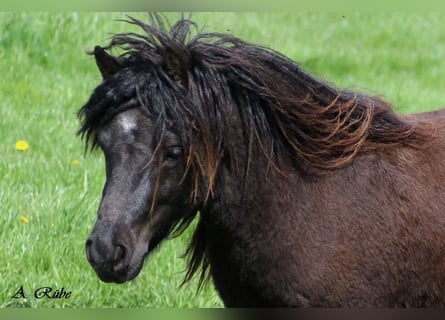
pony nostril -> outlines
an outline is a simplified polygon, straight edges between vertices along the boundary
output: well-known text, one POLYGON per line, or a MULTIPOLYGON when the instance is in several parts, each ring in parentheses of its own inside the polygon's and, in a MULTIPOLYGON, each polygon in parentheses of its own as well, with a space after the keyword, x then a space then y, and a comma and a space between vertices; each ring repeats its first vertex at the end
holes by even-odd
POLYGON ((87 239, 86 244, 85 242, 86 250, 87 259, 92 265, 96 264, 96 260, 92 251, 93 251, 92 248, 93 241, 91 239, 87 239))
POLYGON ((126 255, 127 251, 125 246, 121 245, 117 245, 115 250, 113 259, 115 264, 113 268, 114 272, 120 272, 124 271, 127 267, 127 262, 126 255))
POLYGON ((122 245, 117 245, 115 251, 114 255, 113 260, 117 262, 123 260, 125 257, 126 250, 124 246, 122 245))
POLYGON ((104 275, 108 276, 115 273, 125 275, 128 268, 129 254, 128 246, 121 244, 116 244, 93 237, 89 237, 85 243, 87 259, 93 267, 104 275))

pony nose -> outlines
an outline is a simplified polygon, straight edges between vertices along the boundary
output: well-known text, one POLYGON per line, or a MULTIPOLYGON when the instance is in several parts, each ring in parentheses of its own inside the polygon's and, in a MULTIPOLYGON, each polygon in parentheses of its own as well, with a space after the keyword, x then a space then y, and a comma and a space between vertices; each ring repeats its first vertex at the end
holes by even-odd
POLYGON ((110 241, 105 241, 97 237, 92 236, 86 240, 86 249, 87 259, 98 275, 100 279, 106 282, 122 282, 126 280, 125 277, 128 267, 129 255, 129 251, 126 245, 122 243, 118 243, 114 244, 110 241))

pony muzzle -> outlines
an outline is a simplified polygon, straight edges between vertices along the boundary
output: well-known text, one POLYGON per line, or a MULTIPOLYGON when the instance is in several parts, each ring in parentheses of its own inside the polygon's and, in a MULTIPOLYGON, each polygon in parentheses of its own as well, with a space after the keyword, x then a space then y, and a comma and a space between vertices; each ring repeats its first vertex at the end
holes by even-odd
POLYGON ((126 281, 130 278, 128 274, 130 267, 131 253, 127 245, 122 242, 114 243, 111 241, 106 241, 94 235, 86 240, 86 253, 88 261, 95 271, 100 279, 105 282, 112 282, 121 283, 126 281))

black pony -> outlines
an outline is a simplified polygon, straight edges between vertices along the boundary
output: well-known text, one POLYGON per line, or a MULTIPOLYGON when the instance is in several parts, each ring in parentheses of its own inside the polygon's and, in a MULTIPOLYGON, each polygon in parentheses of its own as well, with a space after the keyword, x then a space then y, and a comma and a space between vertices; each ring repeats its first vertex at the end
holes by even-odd
POLYGON ((143 28, 144 34, 127 33, 115 35, 108 47, 95 47, 93 54, 104 79, 78 114, 82 124, 79 132, 90 146, 102 148, 106 162, 106 181, 96 224, 86 244, 88 260, 103 281, 123 282, 136 278, 146 257, 167 235, 180 234, 197 215, 199 220, 188 250, 188 270, 185 282, 199 271, 201 284, 210 276, 226 306, 445 306, 445 153, 444 118, 424 113, 401 118, 393 112, 389 103, 377 97, 334 88, 304 72, 295 62, 275 51, 247 43, 235 37, 218 34, 191 34, 196 25, 188 19, 181 19, 170 28, 159 15, 152 15, 150 25, 129 17, 128 22, 143 28), (119 47, 122 54, 115 57, 106 51, 119 47))

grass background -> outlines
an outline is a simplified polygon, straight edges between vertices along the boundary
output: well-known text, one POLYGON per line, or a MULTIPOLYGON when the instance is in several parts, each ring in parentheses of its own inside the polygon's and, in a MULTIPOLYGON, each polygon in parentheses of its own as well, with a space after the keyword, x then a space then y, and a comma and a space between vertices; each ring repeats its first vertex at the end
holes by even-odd
MULTIPOLYGON (((98 44, 105 45, 112 33, 136 30, 130 26, 116 20, 124 17, 125 13, 0 13, 0 219, 0 307, 221 307, 221 303, 211 283, 199 295, 195 294, 196 282, 179 289, 185 265, 181 257, 192 232, 191 228, 178 238, 164 242, 159 250, 150 256, 140 276, 134 281, 121 285, 101 283, 85 259, 84 243, 94 223, 104 178, 103 158, 99 151, 83 156, 84 145, 75 135, 78 125, 75 114, 101 79, 92 59, 84 53, 98 44), (33 290, 45 286, 72 291, 72 298, 64 300, 34 299, 33 290), (25 138, 31 146, 24 152, 15 150, 15 141, 25 138), (27 299, 10 298, 22 285, 27 299), (29 223, 21 222, 20 216, 28 217, 29 223)), ((396 111, 404 113, 431 110, 445 105, 445 28, 443 14, 409 14, 269 13, 195 13, 192 18, 206 31, 229 32, 249 41, 269 46, 297 60, 309 72, 336 85, 378 94, 392 102, 396 111)), ((168 13, 168 17, 174 21, 180 14, 168 13)), ((135 12, 134 16, 145 19, 145 14, 135 12)))

